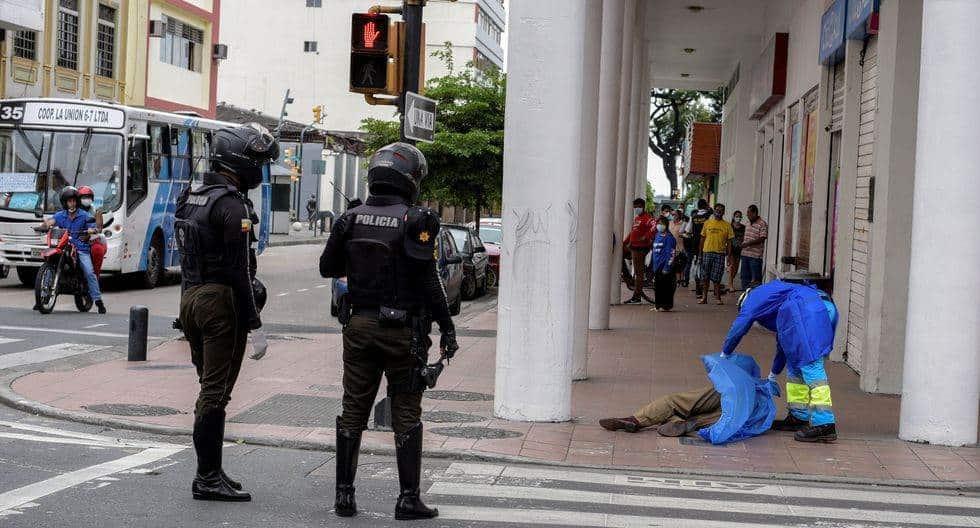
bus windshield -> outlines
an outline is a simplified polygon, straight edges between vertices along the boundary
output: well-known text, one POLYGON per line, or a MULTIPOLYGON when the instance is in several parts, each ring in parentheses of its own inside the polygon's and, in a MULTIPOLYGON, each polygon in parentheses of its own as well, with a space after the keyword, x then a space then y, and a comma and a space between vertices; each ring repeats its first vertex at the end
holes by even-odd
POLYGON ((52 213, 60 209, 59 192, 67 185, 92 187, 95 195, 94 207, 107 211, 116 210, 121 204, 122 137, 114 134, 30 130, 18 129, 0 129, 0 208, 39 213, 52 213))

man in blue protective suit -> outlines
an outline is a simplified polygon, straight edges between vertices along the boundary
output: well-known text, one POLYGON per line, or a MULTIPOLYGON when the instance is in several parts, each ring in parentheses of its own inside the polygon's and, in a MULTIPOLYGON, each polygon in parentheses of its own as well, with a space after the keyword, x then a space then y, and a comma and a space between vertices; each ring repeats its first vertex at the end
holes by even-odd
POLYGON ((837 310, 829 295, 810 284, 797 284, 776 280, 750 289, 743 293, 738 302, 740 312, 730 328, 722 349, 722 358, 731 355, 741 340, 755 322, 776 333, 777 349, 769 377, 772 382, 785 366, 787 370, 786 390, 789 413, 785 419, 773 422, 773 429, 795 431, 795 440, 803 442, 834 442, 837 434, 829 384, 823 362, 832 350, 837 319, 837 310))

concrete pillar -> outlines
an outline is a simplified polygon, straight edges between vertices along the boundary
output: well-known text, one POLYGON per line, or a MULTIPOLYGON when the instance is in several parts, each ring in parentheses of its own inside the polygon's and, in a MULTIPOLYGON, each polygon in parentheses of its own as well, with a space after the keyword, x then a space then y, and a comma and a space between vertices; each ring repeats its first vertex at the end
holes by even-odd
POLYGON ((649 51, 650 41, 644 40, 642 45, 643 63, 641 70, 641 84, 640 89, 641 106, 639 114, 640 118, 637 127, 638 140, 636 152, 636 196, 645 196, 648 168, 648 158, 649 118, 651 103, 649 95, 650 91, 649 78, 650 67, 649 62, 650 58, 649 51))
POLYGON ((630 131, 629 123, 630 119, 633 71, 633 55, 636 47, 634 41, 637 0, 625 0, 625 22, 620 30, 623 41, 618 120, 618 138, 616 164, 616 193, 613 209, 613 228, 614 238, 613 259, 609 277, 606 279, 610 282, 609 303, 615 305, 622 303, 621 278, 621 263, 623 255, 622 246, 624 232, 626 227, 624 222, 626 195, 628 157, 628 150, 630 131))
POLYGON ((500 418, 525 421, 565 421, 571 417, 571 399, 573 311, 577 262, 577 232, 582 121, 585 31, 588 12, 586 0, 540 0, 533 2, 516 2, 511 6, 509 36, 509 62, 503 188, 503 266, 498 311, 494 414, 500 418))
POLYGON ((614 230, 613 214, 616 180, 616 159, 618 151, 618 129, 620 78, 623 42, 621 35, 625 12, 621 2, 602 2, 602 22, 596 166, 595 200, 592 261, 590 288, 589 329, 609 329, 610 270, 613 264, 614 230))
POLYGON ((980 240, 971 229, 980 223, 980 212, 972 190, 980 167, 980 152, 976 143, 976 123, 980 121, 980 93, 975 88, 980 82, 980 70, 976 69, 980 35, 975 26, 980 17, 980 3, 973 0, 928 0, 923 3, 920 72, 911 253, 903 385, 899 435, 901 439, 955 446, 977 443, 978 435, 978 402, 980 398, 980 311, 976 302, 980 292, 980 275, 969 272, 980 267, 980 240), (946 222, 953 230, 936 229, 936 210, 949 212, 946 222), (937 273, 937 269, 950 264, 966 273, 944 272, 937 273), (949 98, 955 93, 955 105, 949 98))
MULTIPOLYGON (((637 164, 636 152, 639 141, 638 127, 640 116, 642 100, 640 87, 641 83, 640 79, 642 67, 642 39, 638 33, 634 37, 633 48, 634 48, 631 71, 632 79, 630 90, 629 104, 628 137, 626 159, 626 184, 624 196, 624 212, 623 223, 627 226, 631 225, 633 217, 632 210, 632 200, 636 198, 637 164)), ((641 19, 644 3, 639 3, 635 19, 641 19)))
POLYGON ((572 373, 573 380, 587 379, 588 339, 593 242, 593 221, 595 211, 597 134, 599 106, 599 83, 602 23, 602 0, 586 0, 586 30, 583 36, 585 40, 583 97, 582 112, 582 143, 579 167, 579 206, 577 241, 577 263, 574 304, 573 366, 572 373))

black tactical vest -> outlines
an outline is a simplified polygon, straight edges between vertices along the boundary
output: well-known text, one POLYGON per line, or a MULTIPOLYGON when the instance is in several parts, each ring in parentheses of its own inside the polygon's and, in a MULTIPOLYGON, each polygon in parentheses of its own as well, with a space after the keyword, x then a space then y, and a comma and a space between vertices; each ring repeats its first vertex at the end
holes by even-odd
POLYGON ((389 205, 361 205, 347 212, 351 222, 347 229, 345 248, 347 276, 349 292, 353 306, 360 308, 371 308, 383 306, 407 311, 417 315, 425 308, 419 261, 411 259, 405 254, 406 219, 409 206, 402 203, 389 205))
MULTIPOLYGON (((228 264, 225 260, 226 249, 224 244, 222 226, 213 226, 210 219, 213 207, 219 199, 227 195, 241 196, 236 188, 228 185, 207 185, 192 191, 186 192, 179 197, 175 217, 175 235, 181 258, 181 266, 182 280, 189 285, 209 283, 231 284, 231 276, 233 270, 227 270, 228 264)), ((246 206, 243 199, 243 211, 246 206)))

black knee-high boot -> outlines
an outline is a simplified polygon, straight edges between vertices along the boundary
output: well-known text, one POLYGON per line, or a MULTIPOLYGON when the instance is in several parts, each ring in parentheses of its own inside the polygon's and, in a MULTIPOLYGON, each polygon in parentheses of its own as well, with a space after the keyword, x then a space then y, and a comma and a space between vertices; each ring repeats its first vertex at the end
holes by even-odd
POLYGON ((360 443, 362 435, 361 431, 342 429, 340 425, 340 417, 338 417, 336 431, 336 487, 335 514, 342 517, 351 517, 357 514, 354 483, 357 467, 360 443))
POLYGON ((225 414, 224 410, 218 409, 211 409, 200 414, 195 417, 193 437, 198 466, 196 475, 192 484, 192 494, 194 499, 201 500, 228 501, 251 501, 251 495, 234 489, 224 477, 221 467, 223 434, 225 414))
POLYGON ((438 516, 438 510, 427 507, 420 498, 421 463, 422 445, 422 424, 418 423, 404 433, 395 435, 397 464, 400 484, 400 494, 396 503, 395 518, 399 520, 430 519, 438 516))

